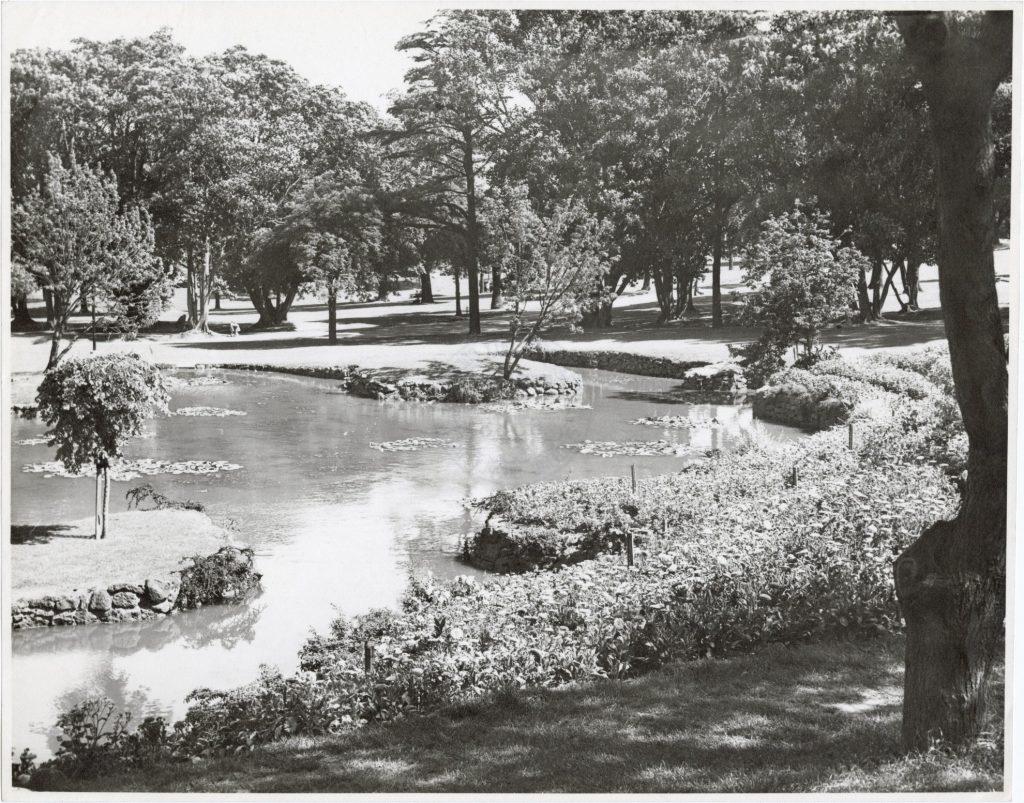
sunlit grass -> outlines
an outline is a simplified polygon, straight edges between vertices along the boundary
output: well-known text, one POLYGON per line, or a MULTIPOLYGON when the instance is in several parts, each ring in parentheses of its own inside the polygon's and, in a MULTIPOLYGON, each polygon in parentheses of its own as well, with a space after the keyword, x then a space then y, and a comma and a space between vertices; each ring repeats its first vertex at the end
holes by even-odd
MULTIPOLYGON (((1002 789, 1002 738, 983 742, 968 755, 954 756, 937 751, 905 758, 898 746, 902 673, 902 639, 888 638, 870 642, 790 647, 772 646, 750 656, 676 664, 638 679, 504 694, 334 738, 299 738, 281 742, 249 755, 215 759, 94 781, 75 787, 83 791, 246 792, 657 792, 989 791, 1002 789)), ((994 734, 1002 731, 1000 680, 989 726, 994 734)))

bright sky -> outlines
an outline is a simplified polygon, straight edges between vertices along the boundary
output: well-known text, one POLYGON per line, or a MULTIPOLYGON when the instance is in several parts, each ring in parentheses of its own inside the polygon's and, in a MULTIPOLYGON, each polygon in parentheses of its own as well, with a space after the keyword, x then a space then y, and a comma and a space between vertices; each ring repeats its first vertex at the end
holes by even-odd
POLYGON ((438 10, 431 0, 331 2, 309 2, 305 0, 242 2, 237 0, 118 2, 104 0, 49 2, 14 0, 2 3, 2 35, 4 54, 25 47, 65 48, 76 37, 101 40, 148 35, 160 27, 172 27, 176 39, 195 55, 205 55, 240 44, 252 51, 285 61, 312 82, 340 86, 351 99, 365 101, 383 109, 385 92, 400 87, 409 59, 393 50, 398 39, 421 28, 423 22, 438 10))

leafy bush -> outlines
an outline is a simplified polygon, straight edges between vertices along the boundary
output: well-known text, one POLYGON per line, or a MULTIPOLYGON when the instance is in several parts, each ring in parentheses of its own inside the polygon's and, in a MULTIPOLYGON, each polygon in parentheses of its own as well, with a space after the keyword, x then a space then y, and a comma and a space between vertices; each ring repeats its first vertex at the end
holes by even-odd
POLYGON ((744 282, 751 290, 742 299, 742 322, 763 327, 763 331, 757 345, 745 355, 754 375, 752 386, 756 386, 758 379, 777 365, 782 353, 791 347, 795 348, 804 365, 811 365, 822 357, 818 339, 820 331, 833 320, 844 317, 853 300, 858 273, 867 263, 866 257, 854 248, 840 246, 840 242, 830 236, 830 221, 821 214, 808 215, 798 208, 790 213, 770 218, 763 225, 759 238, 744 254, 744 282))
POLYGON ((447 402, 475 404, 491 402, 512 398, 513 390, 511 383, 492 378, 478 377, 463 377, 454 381, 449 388, 444 399, 447 402))
POLYGON ((191 565, 181 571, 181 584, 177 599, 177 606, 183 608, 194 608, 206 604, 238 603, 259 586, 261 575, 254 570, 254 551, 250 548, 238 548, 226 546, 211 555, 204 557, 196 555, 191 558, 191 565))

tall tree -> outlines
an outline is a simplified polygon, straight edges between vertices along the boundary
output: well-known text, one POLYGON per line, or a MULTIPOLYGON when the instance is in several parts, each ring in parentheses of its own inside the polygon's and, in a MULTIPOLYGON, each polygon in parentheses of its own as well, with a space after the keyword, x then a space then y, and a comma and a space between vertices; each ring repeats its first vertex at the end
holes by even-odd
POLYGON ((67 332, 70 315, 85 301, 105 300, 133 285, 151 287, 165 280, 161 261, 155 257, 153 231, 148 214, 137 207, 121 208, 115 178, 73 161, 66 168, 57 156, 51 156, 48 172, 42 185, 31 190, 12 211, 12 242, 17 243, 16 256, 24 270, 51 293, 54 319, 47 369, 54 367, 73 345, 78 335, 67 332), (70 333, 69 343, 61 349, 62 340, 70 333))
POLYGON ((939 224, 938 267, 941 299, 955 387, 969 443, 967 483, 956 519, 935 523, 897 559, 894 570, 897 591, 907 627, 902 741, 907 749, 924 748, 935 735, 955 745, 973 740, 981 729, 987 685, 1000 645, 1004 644, 1007 530, 1007 354, 997 300, 994 269, 993 160, 992 107, 994 92, 1012 68, 1013 15, 1012 11, 901 13, 895 18, 926 94, 934 141, 939 224))
MULTIPOLYGON (((489 11, 449 11, 432 19, 427 30, 403 38, 396 48, 411 52, 416 65, 406 74, 407 92, 395 99, 389 112, 399 121, 399 127, 386 132, 387 139, 396 145, 393 154, 426 164, 429 173, 418 190, 432 219, 444 222, 461 236, 469 293, 469 334, 481 333, 479 294, 480 246, 478 211, 484 180, 500 140, 506 136, 509 123, 516 113, 510 103, 510 78, 515 62, 508 54, 494 29, 510 21, 508 13, 489 11)), ((500 275, 494 274, 492 307, 501 306, 500 275)))

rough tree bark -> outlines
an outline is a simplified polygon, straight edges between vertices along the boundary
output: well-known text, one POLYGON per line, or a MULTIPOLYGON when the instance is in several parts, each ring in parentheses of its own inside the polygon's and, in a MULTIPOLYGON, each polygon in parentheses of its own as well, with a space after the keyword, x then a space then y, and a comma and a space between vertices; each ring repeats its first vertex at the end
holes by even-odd
POLYGON ((897 560, 893 571, 907 631, 902 737, 906 749, 924 749, 934 736, 956 746, 976 739, 983 721, 986 688, 992 666, 1003 643, 1005 606, 1007 466, 1007 360, 994 277, 993 154, 991 107, 995 87, 1010 71, 1012 52, 1012 11, 979 13, 927 12, 896 14, 896 21, 927 97, 935 149, 939 231, 938 259, 940 294, 956 392, 968 438, 968 477, 957 517, 931 526, 897 560))
POLYGON ((420 291, 419 304, 433 304, 435 301, 432 290, 432 284, 431 275, 429 269, 425 269, 420 275, 420 291))

